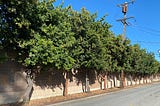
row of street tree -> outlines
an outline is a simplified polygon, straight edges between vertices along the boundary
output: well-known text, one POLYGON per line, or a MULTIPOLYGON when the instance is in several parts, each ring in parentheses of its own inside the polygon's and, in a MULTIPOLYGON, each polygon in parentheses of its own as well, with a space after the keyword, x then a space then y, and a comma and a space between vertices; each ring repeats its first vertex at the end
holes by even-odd
POLYGON ((39 67, 43 72, 43 67, 52 67, 56 69, 65 73, 66 82, 64 95, 67 95, 67 82, 68 72, 75 69, 78 70, 83 70, 89 72, 95 70, 102 76, 105 82, 106 73, 119 73, 123 70, 125 74, 138 75, 144 76, 158 73, 160 68, 160 64, 155 58, 153 53, 149 53, 144 49, 143 49, 137 44, 132 45, 129 39, 125 39, 124 43, 121 35, 117 36, 110 30, 111 25, 106 21, 105 16, 101 18, 97 19, 97 14, 92 14, 83 7, 80 12, 73 10, 71 6, 63 7, 63 5, 55 6, 53 5, 55 1, 53 0, 41 0, 43 1, 35 0, 0 0, 0 43, 4 51, 11 51, 16 54, 15 59, 30 69, 39 67))

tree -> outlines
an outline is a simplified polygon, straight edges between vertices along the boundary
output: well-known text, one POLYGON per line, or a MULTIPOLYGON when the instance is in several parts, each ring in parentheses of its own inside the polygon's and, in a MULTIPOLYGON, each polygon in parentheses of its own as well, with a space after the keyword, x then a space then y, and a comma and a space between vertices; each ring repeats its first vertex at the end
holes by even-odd
MULTIPOLYGON (((54 8, 53 4, 56 0, 30 0, 26 1, 22 0, 11 0, 7 1, 3 0, 0 3, 0 44, 4 50, 4 48, 8 50, 16 53, 15 58, 24 65, 28 68, 43 67, 52 67, 56 69, 63 72, 65 80, 64 88, 64 95, 67 95, 68 82, 69 78, 69 71, 76 69, 82 70, 86 72, 86 91, 89 92, 89 73, 92 71, 97 71, 103 80, 105 82, 106 82, 106 73, 117 73, 123 72, 136 75, 144 76, 153 74, 159 72, 159 62, 155 60, 153 53, 147 53, 145 49, 141 49, 138 45, 131 45, 128 39, 123 42, 122 36, 115 36, 110 30, 111 25, 108 24, 105 20, 105 16, 100 19, 97 19, 97 14, 92 14, 84 8, 79 12, 73 10, 71 6, 65 7, 64 8, 62 4, 54 8)), ((122 73, 121 77, 124 83, 124 77, 122 73)), ((106 83, 104 84, 104 89, 106 89, 106 83)))
MULTIPOLYGON (((103 75, 103 78, 106 82, 106 79, 104 79, 104 76, 106 76, 105 72, 110 69, 108 67, 110 63, 111 57, 108 53, 109 52, 107 48, 110 41, 109 41, 113 35, 109 29, 111 27, 108 23, 103 20, 105 20, 105 16, 103 17, 99 20, 96 19, 97 15, 96 13, 94 14, 90 14, 86 9, 82 8, 81 12, 74 12, 74 10, 71 14, 72 17, 71 20, 73 27, 72 25, 72 30, 75 34, 76 42, 73 48, 73 56, 76 60, 76 67, 85 71, 86 71, 86 88, 89 88, 88 75, 90 72, 91 71, 96 70, 98 73, 103 75)), ((88 91, 89 89, 85 90, 88 91)))
POLYGON ((8 57, 6 52, 3 51, 1 47, 0 48, 0 52, 1 50, 0 55, 0 63, 2 63, 6 61, 7 61, 8 57))
POLYGON ((28 19, 31 19, 35 11, 33 10, 34 6, 38 3, 37 2, 36 0, 23 1, 19 0, 14 1, 14 0, 5 1, 7 0, 2 0, 0 4, 0 14, 1 18, 0 25, 1 23, 0 33, 1 31, 0 37, 2 45, 2 46, 10 48, 18 49, 18 41, 21 40, 27 39, 31 37, 31 33, 30 35, 31 30, 30 25, 31 27, 31 21, 28 19))
MULTIPOLYGON (((33 19, 32 16, 34 17, 35 9, 38 2, 37 0, 30 0, 26 1, 18 0, 11 0, 5 1, 7 0, 1 0, 0 3, 0 42, 3 49, 2 50, 3 52, 7 52, 8 55, 10 52, 14 53, 14 56, 16 57, 11 57, 16 59, 18 56, 18 54, 25 53, 26 51, 27 50, 23 49, 19 46, 19 42, 30 39, 32 37, 31 33, 33 29, 32 30, 31 26, 32 28, 31 23, 33 19)), ((34 84, 30 84, 28 81, 29 85, 28 89, 32 88, 32 85, 34 84)), ((32 92, 31 91, 30 89, 28 93, 32 92)), ((27 80, 30 79, 29 77, 27 80)), ((28 94, 27 94, 28 96, 30 95, 28 94)), ((26 97, 26 98, 30 99, 27 97, 26 97)))
MULTIPOLYGON (((71 26, 70 21, 69 22, 70 17, 67 11, 70 11, 70 7, 66 8, 63 9, 61 6, 54 8, 52 4, 45 1, 39 3, 38 7, 37 7, 39 11, 37 12, 40 14, 38 19, 40 19, 41 25, 38 29, 40 29, 38 31, 34 30, 33 32, 32 30, 33 36, 34 37, 29 40, 26 40, 22 42, 21 41, 20 47, 26 49, 28 49, 28 55, 24 62, 26 66, 37 66, 37 65, 41 66, 46 65, 44 66, 50 65, 50 67, 53 67, 59 70, 63 70, 66 75, 65 80, 66 78, 66 83, 68 82, 67 79, 68 81, 67 75, 68 77, 68 71, 71 71, 75 63, 75 61, 71 54, 72 53, 71 48, 75 41, 74 34, 71 30, 71 26)), ((65 88, 64 95, 67 95, 67 84, 64 84, 65 88)))

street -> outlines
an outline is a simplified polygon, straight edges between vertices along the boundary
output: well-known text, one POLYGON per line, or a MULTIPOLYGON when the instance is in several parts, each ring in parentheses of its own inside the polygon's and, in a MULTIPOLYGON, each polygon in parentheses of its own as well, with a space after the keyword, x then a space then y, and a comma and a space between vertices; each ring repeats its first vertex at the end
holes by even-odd
POLYGON ((63 102, 51 105, 47 105, 50 106, 160 106, 160 83, 154 83, 154 84, 142 86, 136 87, 137 88, 126 89, 119 91, 114 92, 100 95, 92 97, 84 98, 76 100, 66 101, 68 102, 63 102))

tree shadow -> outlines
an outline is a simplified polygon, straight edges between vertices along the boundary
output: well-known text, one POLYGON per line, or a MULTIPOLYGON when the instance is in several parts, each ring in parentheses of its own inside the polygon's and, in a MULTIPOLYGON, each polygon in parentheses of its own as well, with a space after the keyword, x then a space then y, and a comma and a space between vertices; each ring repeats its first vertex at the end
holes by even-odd
POLYGON ((82 86, 82 91, 85 92, 86 92, 86 90, 87 88, 86 89, 87 83, 86 85, 87 81, 86 80, 90 81, 88 82, 89 86, 95 83, 96 78, 97 80, 97 75, 96 71, 92 70, 78 69, 80 70, 76 70, 78 71, 73 75, 76 79, 76 83, 79 87, 80 83, 82 86), (86 78, 87 76, 87 80, 86 78))
POLYGON ((40 72, 35 74, 35 79, 34 79, 36 86, 40 86, 42 89, 49 88, 53 90, 54 92, 54 88, 58 87, 59 88, 62 90, 65 82, 64 74, 63 71, 59 70, 56 70, 52 68, 51 68, 47 70, 43 70, 43 68, 40 72))

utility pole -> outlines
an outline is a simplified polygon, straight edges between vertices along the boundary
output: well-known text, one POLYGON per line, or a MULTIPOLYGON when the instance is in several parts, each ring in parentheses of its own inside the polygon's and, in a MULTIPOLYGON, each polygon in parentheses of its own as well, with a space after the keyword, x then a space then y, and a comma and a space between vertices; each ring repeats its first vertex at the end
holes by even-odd
MULTIPOLYGON (((129 4, 133 4, 135 0, 131 0, 130 2, 126 2, 122 4, 117 5, 117 6, 122 8, 122 13, 124 14, 124 18, 122 19, 120 19, 116 20, 122 22, 123 26, 124 26, 123 31, 123 41, 122 42, 124 43, 126 39, 126 27, 128 24, 126 20, 133 18, 135 17, 129 17, 127 18, 126 14, 128 10, 128 6, 129 4)), ((125 79, 124 70, 121 70, 121 76, 120 87, 123 88, 124 88, 125 84, 126 86, 125 79)))

